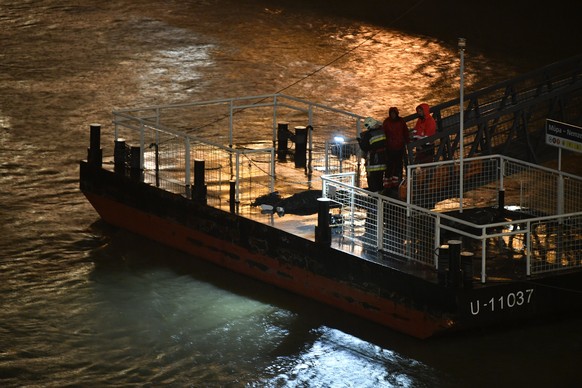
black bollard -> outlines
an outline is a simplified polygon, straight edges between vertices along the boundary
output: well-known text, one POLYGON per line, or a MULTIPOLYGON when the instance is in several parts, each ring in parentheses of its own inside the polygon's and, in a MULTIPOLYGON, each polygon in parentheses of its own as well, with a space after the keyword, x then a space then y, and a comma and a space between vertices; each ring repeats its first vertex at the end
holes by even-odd
POLYGON ((505 193, 504 189, 501 189, 498 193, 498 209, 499 217, 502 218, 504 217, 505 213, 505 208, 504 210, 505 204, 505 193))
POLYGON ((141 148, 138 146, 130 146, 130 176, 132 179, 141 181, 143 180, 143 176, 141 168, 141 148))
POLYGON ((153 145, 155 152, 155 175, 156 187, 160 187, 160 180, 159 151, 159 146, 157 143, 153 143, 150 145, 150 149, 153 145))
POLYGON ((449 257, 449 245, 443 243, 439 248, 437 263, 438 267, 437 272, 437 277, 439 285, 446 286, 447 282, 447 277, 449 257))
POLYGON ((452 287, 458 287, 460 282, 460 256, 462 241, 458 240, 448 240, 449 250, 449 275, 448 284, 452 287))
POLYGON ((330 204, 331 200, 328 198, 318 198, 318 223, 315 229, 315 241, 321 244, 330 245, 331 241, 330 213, 330 204))
POLYGON ((471 289, 473 285, 473 252, 461 252, 461 261, 463 276, 463 287, 467 289, 471 289))
POLYGON ((195 160, 194 165, 194 186, 192 196, 192 200, 199 203, 203 204, 207 204, 207 188, 205 182, 205 160, 195 160))
POLYGON ((102 167, 102 150, 100 146, 100 142, 101 124, 90 124, 90 146, 88 152, 87 160, 90 165, 97 167, 102 167))
POLYGON ((232 180, 228 183, 230 184, 229 198, 230 212, 233 213, 235 212, 236 198, 236 181, 232 180))
POLYGON ((277 138, 277 157, 279 162, 286 162, 286 159, 288 151, 288 144, 289 134, 288 123, 282 123, 278 123, 277 138))
POLYGON ((304 126, 296 126, 295 129, 295 168, 305 168, 307 159, 306 155, 307 147, 307 128, 304 126))
POLYGON ((126 143, 125 139, 120 138, 115 140, 114 151, 114 172, 124 174, 126 169, 127 155, 127 150, 126 143))

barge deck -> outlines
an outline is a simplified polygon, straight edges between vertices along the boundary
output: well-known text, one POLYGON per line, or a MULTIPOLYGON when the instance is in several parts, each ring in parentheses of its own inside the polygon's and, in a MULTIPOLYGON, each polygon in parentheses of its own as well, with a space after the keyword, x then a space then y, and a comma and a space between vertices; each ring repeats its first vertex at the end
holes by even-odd
POLYGON ((100 142, 100 125, 91 125, 91 141, 87 161, 81 163, 81 190, 106 221, 245 274, 423 339, 441 332, 508 323, 582 309, 582 207, 576 196, 582 189, 582 178, 500 155, 492 155, 455 160, 407 166, 403 184, 383 194, 366 191, 361 152, 356 143, 365 117, 284 95, 270 95, 170 106, 150 107, 114 112, 113 158, 104 158, 100 142), (221 115, 228 120, 228 131, 208 127, 208 118, 221 115), (265 135, 260 141, 237 141, 237 132, 250 130, 265 135), (288 129, 290 122, 308 124, 295 126, 295 134, 288 129), (323 138, 312 139, 314 125, 323 138), (287 149, 286 140, 292 140, 294 150, 287 149), (338 124, 344 138, 337 139, 338 124), (247 114, 257 108, 259 114, 247 114))

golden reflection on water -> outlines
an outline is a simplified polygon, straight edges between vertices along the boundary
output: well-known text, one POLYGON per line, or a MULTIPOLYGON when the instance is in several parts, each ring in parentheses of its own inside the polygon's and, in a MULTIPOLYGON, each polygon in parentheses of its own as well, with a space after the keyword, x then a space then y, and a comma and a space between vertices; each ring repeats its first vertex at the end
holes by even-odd
MULTIPOLYGON (((233 35, 232 30, 217 30, 212 43, 197 34, 195 24, 187 30, 164 26, 173 30, 174 34, 162 34, 152 31, 151 23, 135 22, 145 35, 138 39, 148 40, 147 33, 153 33, 157 41, 156 50, 124 62, 126 66, 114 69, 124 73, 122 86, 134 83, 133 89, 157 103, 179 102, 281 92, 333 105, 361 114, 383 119, 387 114, 388 106, 399 106, 402 116, 414 113, 417 105, 423 101, 432 105, 457 97, 459 93, 459 56, 455 47, 429 37, 413 35, 364 24, 354 29, 353 25, 327 25, 325 36, 317 28, 298 28, 290 30, 271 25, 261 31, 244 25, 240 35, 233 35), (215 68, 221 68, 220 74, 215 74, 215 68)), ((474 83, 488 76, 487 71, 495 66, 479 54, 468 55, 465 76, 465 88, 469 91, 474 83)), ((311 21, 305 20, 302 25, 308 25, 311 21)), ((271 15, 276 18, 284 16, 271 15)))
POLYGON ((0 129, 10 129, 11 125, 10 120, 10 118, 6 116, 3 116, 0 111, 0 129))
MULTIPOLYGON (((288 334, 295 324, 281 301, 283 294, 271 305, 257 297, 235 296, 224 289, 236 286, 236 281, 225 284, 223 271, 211 278, 225 287, 215 291, 204 278, 149 268, 142 263, 148 259, 164 262, 176 253, 106 228, 92 228, 98 217, 78 191, 78 159, 86 157, 88 123, 102 122, 106 133, 111 134, 111 110, 127 107, 196 101, 245 95, 283 92, 382 119, 390 106, 398 106, 403 116, 412 113, 419 102, 439 103, 458 96, 459 60, 455 45, 430 38, 345 20, 279 10, 259 13, 247 2, 236 2, 237 12, 216 8, 213 2, 92 2, 81 0, 67 6, 57 1, 3 3, 3 60, 1 128, 11 129, 2 133, 2 200, 3 270, 10 281, 3 284, 11 308, 5 313, 7 354, 1 366, 15 384, 91 385, 173 383, 183 385, 221 381, 241 381, 275 375, 274 368, 293 373, 288 380, 331 382, 375 386, 387 380, 394 386, 437 386, 444 379, 422 363, 406 341, 401 356, 389 346, 382 347, 322 326, 308 327, 310 314, 302 311, 296 331, 288 334), (281 338, 295 346, 279 358, 268 353, 281 338), (98 249, 110 240, 117 241, 117 247, 98 249)), ((513 68, 476 54, 468 42, 465 80, 467 89, 510 78, 513 68)), ((390 334, 382 330, 373 339, 383 339, 390 334)))

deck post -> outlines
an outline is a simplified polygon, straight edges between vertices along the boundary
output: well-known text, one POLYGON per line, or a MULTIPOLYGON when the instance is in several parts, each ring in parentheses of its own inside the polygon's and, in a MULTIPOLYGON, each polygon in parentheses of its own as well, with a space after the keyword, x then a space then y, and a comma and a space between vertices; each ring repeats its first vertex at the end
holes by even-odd
POLYGON ((505 191, 504 189, 500 189, 498 192, 498 207, 499 217, 503 217, 504 216, 505 200, 505 191))
POLYGON ((460 279, 460 257, 462 241, 460 240, 448 240, 449 250, 449 278, 448 284, 452 287, 458 287, 460 279))
POLYGON ((234 180, 230 180, 229 183, 229 199, 230 211, 231 213, 235 213, 236 207, 236 181, 234 180))
POLYGON ((439 285, 446 286, 447 282, 447 277, 449 257, 449 244, 444 244, 439 247, 438 253, 437 266, 437 276, 439 285))
POLYGON ((321 244, 330 245, 331 243, 330 211, 330 204, 331 200, 328 198, 318 198, 318 223, 315 229, 315 241, 321 244))
POLYGON ((119 138, 115 140, 114 151, 114 171, 117 173, 124 174, 125 172, 127 157, 127 152, 126 143, 125 139, 119 138))
POLYGON ((304 126, 296 126, 295 129, 295 156, 294 154, 295 166, 297 168, 305 168, 307 160, 306 161, 307 143, 307 128, 304 126))
POLYGON ((465 252, 461 252, 461 261, 463 276, 463 287, 466 289, 471 289, 473 285, 472 283, 473 279, 473 253, 464 251, 465 252))
POLYGON ((194 161, 194 184, 192 196, 192 200, 199 203, 206 205, 207 203, 207 188, 205 184, 205 161, 198 159, 194 161))
POLYGON ((102 147, 101 149, 100 144, 101 124, 90 124, 90 146, 88 152, 87 160, 90 165, 97 167, 102 167, 102 147))
POLYGON ((286 162, 286 160, 288 149, 288 141, 290 133, 289 134, 288 123, 284 122, 280 122, 282 123, 278 123, 277 136, 277 160, 280 162, 286 162))
POLYGON ((135 180, 143 181, 143 171, 141 167, 141 146, 131 146, 130 151, 130 177, 135 180))

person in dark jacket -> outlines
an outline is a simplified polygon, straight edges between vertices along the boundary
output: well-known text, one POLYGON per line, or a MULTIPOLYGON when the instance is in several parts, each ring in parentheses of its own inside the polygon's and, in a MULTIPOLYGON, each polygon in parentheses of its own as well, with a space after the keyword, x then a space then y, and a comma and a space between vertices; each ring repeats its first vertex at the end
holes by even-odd
POLYGON ((386 135, 381 125, 378 121, 371 118, 367 118, 364 123, 366 129, 358 140, 360 147, 365 154, 366 164, 366 171, 369 191, 380 192, 383 188, 383 183, 385 171, 387 167, 386 148, 386 135))
POLYGON ((386 178, 391 186, 399 184, 403 176, 403 162, 406 144, 410 141, 409 130, 407 125, 403 118, 399 116, 399 110, 395 107, 390 107, 388 116, 383 122, 382 127, 386 135, 387 153, 387 163, 386 178))

